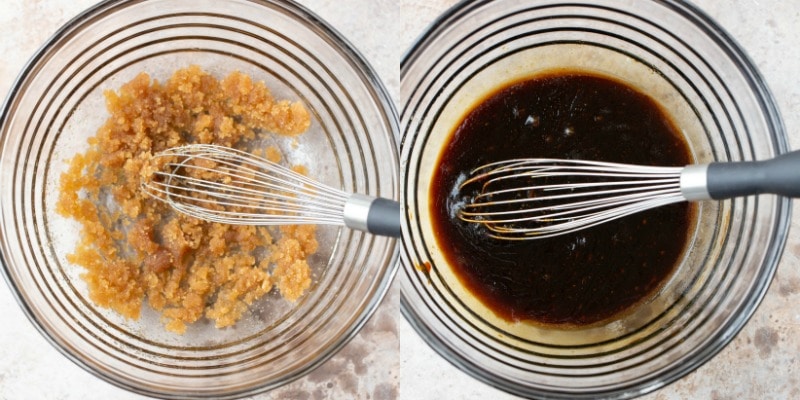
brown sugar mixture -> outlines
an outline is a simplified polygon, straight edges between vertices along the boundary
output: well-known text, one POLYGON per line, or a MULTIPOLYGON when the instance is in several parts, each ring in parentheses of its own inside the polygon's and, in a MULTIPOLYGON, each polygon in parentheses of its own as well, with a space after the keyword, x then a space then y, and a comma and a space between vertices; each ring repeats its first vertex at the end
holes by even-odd
POLYGON ((457 187, 472 169, 487 163, 518 158, 566 158, 650 165, 681 166, 691 163, 691 153, 682 135, 659 105, 645 94, 616 80, 579 71, 566 70, 521 81, 499 89, 467 113, 442 151, 431 185, 431 213, 436 239, 448 263, 466 288, 499 317, 511 322, 524 321, 547 326, 576 327, 602 323, 620 316, 656 293, 678 264, 689 240, 695 212, 690 204, 682 203, 654 209, 562 236, 532 241, 509 241, 489 239, 484 226, 459 220, 456 209, 478 193, 460 193, 457 187))
MULTIPOLYGON (((204 317, 214 320, 217 327, 232 326, 253 303, 276 287, 284 299, 295 302, 311 284, 311 272, 306 258, 317 251, 315 226, 287 226, 277 229, 209 223, 173 212, 166 204, 149 197, 140 190, 141 181, 148 175, 148 163, 153 154, 171 147, 193 143, 209 143, 246 149, 248 143, 268 134, 294 136, 303 133, 310 126, 310 115, 302 104, 273 98, 263 82, 254 82, 245 74, 234 72, 220 81, 196 66, 178 71, 163 84, 142 73, 117 91, 106 91, 106 104, 110 116, 94 137, 89 139, 90 150, 71 159, 69 170, 61 176, 58 213, 82 223, 79 242, 68 260, 86 269, 82 276, 88 285, 90 297, 97 305, 110 308, 129 318, 138 319, 145 298, 152 308, 161 312, 167 329, 182 334, 187 325, 204 317)), ((271 147, 260 151, 272 161, 279 162, 282 156, 278 149, 271 147)))

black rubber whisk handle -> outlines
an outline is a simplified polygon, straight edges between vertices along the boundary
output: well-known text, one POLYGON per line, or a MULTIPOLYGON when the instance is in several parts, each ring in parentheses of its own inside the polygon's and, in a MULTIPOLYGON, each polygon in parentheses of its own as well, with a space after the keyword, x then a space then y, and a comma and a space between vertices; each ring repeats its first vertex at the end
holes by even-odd
POLYGON ((757 194, 768 193, 791 197, 800 197, 800 151, 793 151, 769 160, 744 162, 722 162, 709 164, 707 171, 707 190, 712 199, 722 199, 757 194))

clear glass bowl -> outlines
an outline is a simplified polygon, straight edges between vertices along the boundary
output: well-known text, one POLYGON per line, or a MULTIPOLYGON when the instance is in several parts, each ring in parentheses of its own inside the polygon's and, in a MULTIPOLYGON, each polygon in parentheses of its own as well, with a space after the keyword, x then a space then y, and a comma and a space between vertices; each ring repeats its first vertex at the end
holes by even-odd
POLYGON ((277 98, 301 99, 312 113, 312 128, 295 144, 278 142, 290 162, 308 165, 310 175, 336 188, 388 198, 398 198, 398 169, 396 143, 399 131, 396 112, 384 87, 360 54, 320 18, 292 2, 239 0, 156 0, 148 1, 107 1, 92 8, 62 27, 30 61, 14 85, 2 112, 0 138, 0 246, 4 275, 24 311, 40 332, 71 360, 105 380, 132 391, 162 397, 238 397, 274 388, 306 373, 330 357, 358 332, 385 295, 396 270, 398 241, 338 228, 321 227, 318 232, 320 250, 311 261, 314 279, 311 290, 293 305, 270 293, 233 328, 219 330, 206 320, 193 324, 183 336, 166 332, 154 311, 145 309, 139 321, 131 321, 90 302, 80 268, 67 262, 66 255, 75 249, 77 224, 55 213, 59 176, 67 167, 66 160, 88 148, 87 140, 107 118, 103 90, 115 89, 143 71, 162 82, 177 69, 196 64, 220 78, 236 69, 265 82, 277 98))
POLYGON ((764 196, 698 204, 698 220, 681 263, 659 293, 627 315, 605 325, 573 330, 546 328, 501 320, 463 288, 440 252, 430 224, 429 198, 431 178, 442 148, 466 111, 496 88, 522 78, 557 68, 575 68, 613 76, 649 94, 670 112, 687 139, 696 163, 766 159, 788 150, 787 139, 776 105, 759 73, 738 45, 704 13, 681 1, 463 1, 442 15, 408 52, 401 65, 402 124, 401 165, 401 202, 407 217, 403 239, 401 283, 401 311, 414 327, 439 354, 467 373, 495 387, 518 395, 557 398, 605 397, 626 398, 653 391, 693 371, 729 343, 753 313, 770 284, 787 237, 791 202, 784 198, 764 196))

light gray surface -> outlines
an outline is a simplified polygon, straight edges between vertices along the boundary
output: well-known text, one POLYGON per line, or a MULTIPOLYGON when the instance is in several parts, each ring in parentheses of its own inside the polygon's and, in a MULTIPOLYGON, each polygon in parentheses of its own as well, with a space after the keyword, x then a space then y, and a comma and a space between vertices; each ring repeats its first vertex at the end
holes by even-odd
MULTIPOLYGON (((409 400, 444 399, 486 399, 499 400, 515 398, 471 378, 442 359, 422 341, 399 314, 399 293, 395 288, 366 327, 342 352, 304 379, 256 399, 405 399, 409 400)), ((685 399, 781 399, 800 398, 800 272, 800 212, 795 210, 789 242, 774 282, 760 308, 735 341, 703 367, 678 382, 645 397, 650 400, 685 399)), ((800 107, 800 54, 794 42, 800 35, 800 7, 794 2, 774 0, 741 0, 729 1, 697 0, 697 4, 714 18, 739 41, 762 71, 783 113, 792 148, 800 148, 800 120, 796 112, 800 107)), ((0 333, 0 399, 143 399, 106 383, 79 368, 56 351, 29 323, 4 284, 0 284, 0 312, 4 318, 0 333)), ((347 0, 301 0, 303 4, 329 22, 362 51, 384 80, 394 100, 399 102, 399 60, 405 51, 428 24, 456 0, 347 0)), ((28 58, 58 27, 95 2, 91 0, 2 0, 0 7, 0 93, 4 95, 28 58)))

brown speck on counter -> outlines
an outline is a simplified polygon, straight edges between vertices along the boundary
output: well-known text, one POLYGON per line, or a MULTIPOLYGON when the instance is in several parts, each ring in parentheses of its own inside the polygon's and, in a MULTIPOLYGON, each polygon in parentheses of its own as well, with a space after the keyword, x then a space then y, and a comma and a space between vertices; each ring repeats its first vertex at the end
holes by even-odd
POLYGON ((779 342, 779 335, 775 330, 769 327, 760 327, 756 332, 753 339, 753 343, 759 352, 759 356, 763 359, 769 357, 774 347, 779 342))
POLYGON ((717 390, 712 390, 711 395, 711 400, 727 400, 732 399, 732 397, 723 395, 717 390))
POLYGON ((800 278, 796 277, 791 277, 786 281, 782 281, 778 282, 778 292, 782 297, 786 297, 800 292, 800 278))

